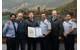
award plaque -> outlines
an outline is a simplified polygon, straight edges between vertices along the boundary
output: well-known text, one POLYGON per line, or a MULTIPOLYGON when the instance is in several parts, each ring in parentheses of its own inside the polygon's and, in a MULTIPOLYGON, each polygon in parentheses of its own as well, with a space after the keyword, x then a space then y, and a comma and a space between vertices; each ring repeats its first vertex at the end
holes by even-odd
POLYGON ((28 37, 30 37, 34 38, 43 36, 42 32, 40 27, 28 27, 28 37))

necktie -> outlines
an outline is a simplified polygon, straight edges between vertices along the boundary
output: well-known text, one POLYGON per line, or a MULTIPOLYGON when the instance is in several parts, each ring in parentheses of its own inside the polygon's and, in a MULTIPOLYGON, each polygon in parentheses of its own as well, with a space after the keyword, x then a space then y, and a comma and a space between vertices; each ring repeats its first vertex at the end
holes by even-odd
POLYGON ((13 22, 13 26, 16 34, 16 29, 15 22, 13 22))

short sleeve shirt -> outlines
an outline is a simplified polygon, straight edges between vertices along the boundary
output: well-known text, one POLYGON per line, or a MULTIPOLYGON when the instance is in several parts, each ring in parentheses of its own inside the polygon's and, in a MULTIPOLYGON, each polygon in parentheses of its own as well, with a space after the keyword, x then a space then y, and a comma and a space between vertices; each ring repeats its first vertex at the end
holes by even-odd
POLYGON ((49 29, 50 31, 51 27, 51 24, 46 18, 45 20, 40 22, 40 26, 43 34, 47 33, 49 29))
POLYGON ((71 30, 69 29, 73 29, 77 27, 75 22, 69 21, 68 22, 64 21, 63 24, 65 34, 66 33, 67 33, 71 30))

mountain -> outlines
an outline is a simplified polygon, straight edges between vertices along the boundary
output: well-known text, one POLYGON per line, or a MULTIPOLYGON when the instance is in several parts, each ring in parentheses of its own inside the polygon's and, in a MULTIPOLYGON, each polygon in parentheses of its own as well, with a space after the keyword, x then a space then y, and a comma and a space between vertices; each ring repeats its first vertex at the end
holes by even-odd
POLYGON ((36 9, 35 8, 39 6, 39 7, 44 8, 55 8, 61 6, 65 4, 67 4, 73 1, 74 0, 2 0, 2 8, 3 10, 7 9, 9 11, 13 11, 11 10, 15 11, 13 10, 21 8, 23 7, 30 8, 36 9))

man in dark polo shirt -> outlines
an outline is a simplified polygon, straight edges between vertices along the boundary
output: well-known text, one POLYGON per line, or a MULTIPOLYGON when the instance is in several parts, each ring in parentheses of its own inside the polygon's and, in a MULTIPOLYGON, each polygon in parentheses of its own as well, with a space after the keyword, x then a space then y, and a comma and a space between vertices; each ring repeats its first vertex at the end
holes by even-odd
MULTIPOLYGON (((29 17, 27 21, 27 26, 30 27, 38 27, 39 26, 37 22, 35 21, 33 12, 30 12, 28 16, 29 17)), ((36 39, 38 38, 28 37, 28 50, 31 50, 31 46, 32 44, 32 49, 35 50, 36 50, 36 42, 37 44, 36 39)), ((27 28, 27 30, 28 30, 28 29, 27 28)))
POLYGON ((19 50, 19 44, 21 49, 21 50, 25 50, 25 42, 26 36, 25 38, 26 34, 26 27, 27 27, 26 23, 23 18, 23 13, 18 13, 17 18, 18 27, 17 34, 17 38, 16 36, 17 40, 17 49, 19 50))

